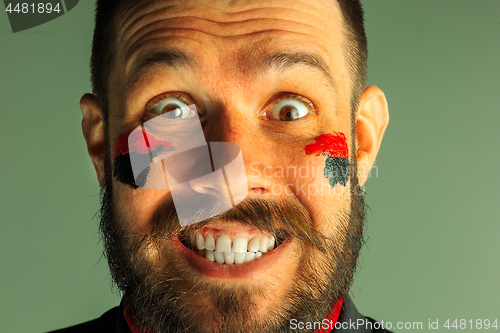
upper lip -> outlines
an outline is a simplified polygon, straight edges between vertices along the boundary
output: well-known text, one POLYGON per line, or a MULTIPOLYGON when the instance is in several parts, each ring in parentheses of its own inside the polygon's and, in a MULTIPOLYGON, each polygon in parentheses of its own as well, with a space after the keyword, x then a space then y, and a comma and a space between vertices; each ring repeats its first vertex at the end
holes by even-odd
POLYGON ((205 237, 206 233, 210 232, 214 238, 221 234, 225 234, 231 237, 232 236, 241 235, 245 235, 250 238, 256 235, 266 234, 270 235, 271 233, 259 230, 259 229, 246 226, 240 224, 236 224, 224 222, 214 222, 216 223, 211 223, 205 226, 198 230, 197 230, 201 235, 205 237))

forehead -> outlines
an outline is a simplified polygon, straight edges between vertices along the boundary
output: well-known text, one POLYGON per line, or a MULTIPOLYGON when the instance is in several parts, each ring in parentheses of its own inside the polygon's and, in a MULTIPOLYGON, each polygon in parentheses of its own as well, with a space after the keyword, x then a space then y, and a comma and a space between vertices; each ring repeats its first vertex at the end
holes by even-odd
POLYGON ((293 0, 228 1, 214 0, 189 0, 187 1, 128 1, 121 7, 116 23, 119 54, 129 62, 134 59, 138 52, 157 47, 163 36, 169 43, 182 42, 196 46, 204 46, 218 52, 222 56, 233 52, 239 48, 241 59, 260 50, 280 46, 299 47, 303 45, 320 49, 327 58, 337 57, 341 46, 341 16, 336 0, 314 0, 305 2, 293 0))
MULTIPOLYGON (((282 53, 308 54, 313 56, 306 59, 294 59, 329 72, 329 80, 343 83, 340 88, 349 90, 345 61, 342 51, 342 18, 336 0, 314 0, 310 1, 282 0, 227 1, 215 0, 190 0, 186 1, 126 1, 115 18, 116 36, 116 57, 111 84, 115 87, 122 84, 121 96, 127 95, 126 89, 134 83, 133 76, 141 60, 167 49, 171 51, 169 55, 174 62, 190 61, 190 70, 196 70, 200 76, 204 70, 213 76, 216 71, 222 75, 230 72, 236 83, 253 79, 261 74, 257 68, 268 55, 278 55, 282 53)), ((225 75, 225 80, 229 83, 229 78, 225 75)))
POLYGON ((144 33, 150 33, 158 29, 172 27, 179 29, 187 28, 223 39, 240 36, 252 36, 269 32, 295 33, 304 37, 319 39, 325 37, 331 40, 339 31, 341 17, 337 2, 333 0, 310 0, 306 2, 294 0, 269 0, 235 1, 213 0, 188 0, 184 1, 166 0, 147 0, 143 1, 124 1, 117 16, 118 40, 134 43, 139 38, 144 37, 144 33))

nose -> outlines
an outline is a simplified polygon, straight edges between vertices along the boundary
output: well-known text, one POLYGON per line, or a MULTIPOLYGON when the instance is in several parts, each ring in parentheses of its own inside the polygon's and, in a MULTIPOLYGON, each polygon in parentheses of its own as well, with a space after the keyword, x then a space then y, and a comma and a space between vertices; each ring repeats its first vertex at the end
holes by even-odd
POLYGON ((248 191, 247 180, 244 161, 240 147, 236 144, 231 142, 206 142, 209 152, 211 168, 211 172, 205 175, 191 179, 189 183, 192 189, 197 193, 209 195, 221 200, 230 200, 233 207, 246 198, 248 191))
POLYGON ((219 103, 214 116, 205 121, 203 130, 212 155, 214 170, 222 169, 221 176, 196 180, 191 183, 194 190, 200 193, 211 193, 218 195, 220 190, 226 191, 225 186, 234 200, 234 204, 241 202, 247 195, 256 196, 268 193, 273 181, 269 178, 263 177, 261 170, 270 163, 274 163, 273 147, 252 121, 248 111, 250 107, 244 103, 228 102, 226 99, 226 103, 219 103), (242 158, 237 158, 238 154, 242 158))
POLYGON ((226 197, 229 197, 228 192, 228 185, 222 172, 222 170, 217 170, 204 176, 194 179, 189 182, 190 187, 197 193, 209 195, 222 199, 226 197))
POLYGON ((189 225, 213 217, 233 208, 247 197, 247 182, 243 159, 240 149, 236 144, 227 142, 208 142, 207 144, 172 156, 165 160, 169 166, 166 170, 169 188, 174 202, 181 226, 189 225))

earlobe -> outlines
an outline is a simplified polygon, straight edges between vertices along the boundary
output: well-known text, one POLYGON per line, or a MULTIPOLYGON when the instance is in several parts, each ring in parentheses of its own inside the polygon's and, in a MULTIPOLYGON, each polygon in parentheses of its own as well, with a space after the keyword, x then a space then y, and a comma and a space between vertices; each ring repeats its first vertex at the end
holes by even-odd
POLYGON ((85 94, 80 101, 80 107, 83 115, 82 124, 82 130, 86 142, 89 155, 94 165, 99 183, 104 189, 104 169, 105 147, 105 126, 103 114, 100 106, 95 96, 91 94, 85 94))
POLYGON ((357 150, 358 173, 359 184, 363 185, 366 181, 370 170, 374 163, 379 150, 384 133, 389 121, 388 105, 384 94, 377 86, 369 86, 363 91, 357 112, 356 125, 357 150))

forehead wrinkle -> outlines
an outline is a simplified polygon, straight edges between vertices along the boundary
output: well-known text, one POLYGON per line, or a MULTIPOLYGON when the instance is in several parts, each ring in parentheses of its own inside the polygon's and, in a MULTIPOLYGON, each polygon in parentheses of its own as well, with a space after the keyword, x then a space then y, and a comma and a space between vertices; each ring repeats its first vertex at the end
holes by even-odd
MULTIPOLYGON (((260 32, 263 34, 273 32, 293 33, 320 40, 316 35, 317 30, 321 31, 325 24, 313 25, 307 24, 303 13, 311 14, 307 7, 299 13, 296 9, 291 9, 271 6, 241 10, 235 13, 221 13, 214 15, 217 11, 205 10, 201 11, 197 8, 191 8, 187 5, 172 4, 163 2, 156 2, 147 4, 129 3, 129 8, 124 9, 124 14, 121 21, 122 25, 119 38, 122 42, 120 53, 127 63, 132 53, 142 45, 147 38, 151 39, 158 35, 167 35, 180 36, 191 39, 200 43, 208 42, 215 46, 215 41, 209 38, 244 37, 260 32), (282 19, 284 11, 290 12, 292 20, 282 19), (256 18, 246 13, 264 13, 256 18)), ((315 23, 319 19, 315 17, 315 23)), ((227 5, 224 9, 228 9, 227 5)))
MULTIPOLYGON (((153 16, 160 10, 151 10, 151 8, 155 6, 149 6, 142 1, 134 2, 130 1, 129 8, 125 8, 125 6, 121 8, 118 16, 121 18, 118 23, 119 30, 120 32, 118 36, 119 39, 122 40, 126 37, 126 35, 132 32, 136 26, 141 26, 138 24, 141 20, 145 20, 149 17, 153 16)), ((163 4, 161 10, 165 11, 165 10, 169 11, 171 7, 172 8, 176 7, 173 5, 169 5, 163 4)))
MULTIPOLYGON (((309 3, 304 3, 305 6, 298 7, 299 9, 281 5, 277 6, 267 6, 239 9, 235 7, 226 6, 223 10, 210 6, 205 2, 203 11, 200 11, 200 4, 198 3, 194 6, 182 1, 182 5, 176 4, 165 5, 166 0, 158 3, 147 5, 142 2, 134 3, 127 13, 120 14, 126 17, 120 21, 127 23, 124 30, 128 30, 139 21, 156 15, 168 18, 183 17, 176 14, 182 13, 186 16, 198 17, 198 18, 221 23, 233 23, 245 21, 247 17, 273 18, 292 17, 297 18, 296 22, 302 21, 306 14, 314 16, 314 22, 321 18, 314 14, 310 9, 319 13, 324 13, 324 8, 315 7, 309 3), (135 15, 138 16, 134 19, 130 18, 135 15), (261 13, 264 15, 255 15, 261 13)), ((217 3, 221 4, 223 1, 210 1, 208 4, 217 3)), ((249 0, 248 3, 253 3, 249 0)))
MULTIPOLYGON (((210 23, 211 27, 207 24, 201 26, 207 30, 219 29, 212 34, 223 37, 230 35, 226 33, 231 25, 239 25, 241 29, 246 29, 246 33, 258 30, 259 23, 269 20, 272 27, 276 27, 276 21, 286 22, 288 27, 292 26, 290 31, 293 31, 293 25, 301 25, 300 31, 304 31, 304 27, 309 29, 322 30, 321 27, 327 26, 330 20, 326 21, 320 16, 314 15, 308 7, 301 8, 300 11, 294 8, 272 7, 273 6, 247 9, 229 13, 225 12, 221 13, 221 10, 209 10, 213 8, 208 8, 202 11, 198 7, 191 7, 184 5, 168 5, 164 2, 146 5, 141 1, 142 7, 138 3, 131 5, 124 15, 122 15, 121 26, 119 29, 119 39, 126 42, 138 39, 137 34, 141 35, 141 31, 159 23, 168 23, 169 20, 177 20, 174 24, 178 27, 185 27, 192 28, 194 23, 200 24, 200 20, 210 23), (307 24, 307 17, 314 19, 314 24, 307 24), (283 19, 284 16, 291 18, 290 20, 283 19)), ((227 6, 223 9, 232 9, 227 6)), ((238 32, 233 31, 233 34, 238 34, 238 32)), ((314 8, 317 12, 319 8, 314 8)))
POLYGON ((308 24, 286 19, 254 18, 235 22, 219 22, 193 16, 178 16, 176 17, 153 20, 145 24, 128 36, 123 36, 122 40, 125 40, 124 47, 125 50, 135 49, 137 44, 146 36, 156 34, 161 35, 167 33, 174 35, 184 35, 191 32, 198 33, 211 37, 219 38, 236 37, 242 37, 261 32, 278 31, 285 33, 292 33, 306 35, 309 37, 314 37, 314 31, 318 28, 308 24))
MULTIPOLYGON (((273 28, 274 29, 259 29, 250 31, 243 29, 244 32, 237 35, 231 34, 232 35, 224 34, 222 35, 210 34, 203 30, 192 28, 163 28, 149 31, 137 37, 134 43, 120 53, 124 55, 125 67, 125 73, 131 72, 130 71, 135 59, 134 53, 140 54, 147 44, 156 43, 159 49, 162 44, 166 44, 167 39, 182 38, 198 43, 205 46, 209 45, 215 49, 217 49, 218 42, 212 38, 233 40, 240 37, 253 37, 253 40, 259 39, 262 34, 265 40, 271 37, 279 38, 289 34, 305 36, 309 39, 319 39, 315 36, 301 31, 292 32, 285 30, 273 28), (193 34, 199 34, 198 38, 193 34)), ((310 64, 319 64, 319 62, 312 59, 310 64)), ((319 69, 328 67, 326 66, 318 66, 319 69)), ((153 24, 159 23, 155 21, 153 24)), ((244 42, 248 43, 249 41, 244 42)))
MULTIPOLYGON (((186 62, 195 58, 192 55, 178 47, 172 46, 175 44, 179 46, 185 43, 174 42, 171 40, 180 39, 181 36, 171 35, 173 34, 168 35, 159 31, 154 31, 145 35, 129 48, 122 51, 124 66, 124 74, 127 75, 132 72, 137 62, 151 54, 160 52, 163 50, 173 53, 177 53, 179 57, 177 60, 177 65, 181 64, 180 60, 184 58, 186 62)), ((189 36, 182 36, 183 39, 192 41, 197 43, 201 43, 199 41, 189 36)))
POLYGON ((287 17, 296 24, 303 24, 312 28, 320 30, 338 19, 338 5, 330 1, 320 0, 317 3, 313 2, 296 0, 287 4, 282 1, 264 2, 267 6, 262 7, 262 3, 255 1, 237 1, 239 2, 214 0, 201 2, 197 1, 149 1, 126 1, 121 7, 118 24, 120 33, 119 40, 128 40, 128 34, 135 30, 134 27, 141 29, 141 20, 154 20, 163 17, 169 18, 182 17, 197 17, 208 21, 222 23, 231 23, 242 22, 249 17, 256 17, 272 19, 280 19, 287 17), (332 13, 334 17, 323 15, 326 13, 332 13), (335 10, 327 10, 327 6, 335 10), (184 15, 179 16, 180 12, 184 15), (267 5, 272 2, 271 6, 267 5))

